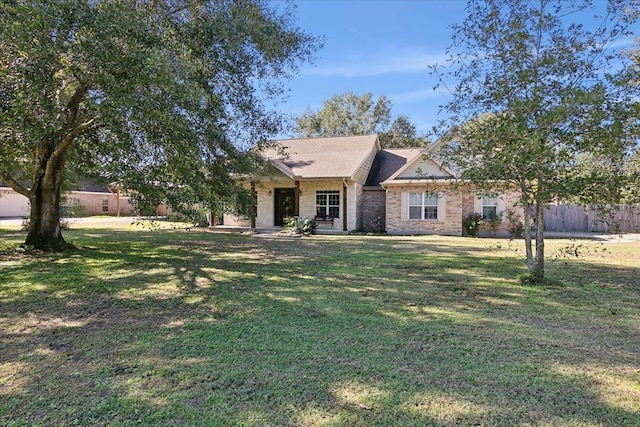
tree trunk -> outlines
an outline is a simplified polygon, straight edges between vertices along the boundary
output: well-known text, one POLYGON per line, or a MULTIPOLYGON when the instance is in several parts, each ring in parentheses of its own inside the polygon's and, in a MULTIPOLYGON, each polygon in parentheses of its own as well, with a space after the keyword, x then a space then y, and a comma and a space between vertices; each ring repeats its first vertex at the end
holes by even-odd
POLYGON ((27 236, 25 242, 25 246, 43 250, 60 250, 67 246, 62 236, 60 221, 60 205, 62 178, 66 157, 66 146, 61 149, 52 139, 41 143, 35 156, 33 185, 29 193, 30 205, 30 217, 27 236))
POLYGON ((545 272, 544 251, 544 212, 545 206, 539 200, 536 204, 536 254, 534 260, 529 269, 529 272, 531 277, 531 281, 536 284, 542 284, 544 281, 545 272))
POLYGON ((527 264, 528 269, 530 272, 534 261, 532 246, 532 242, 531 231, 532 227, 531 214, 531 209, 532 205, 528 203, 524 204, 524 232, 525 248, 527 264))
POLYGON ((40 181, 32 191, 32 195, 30 199, 31 206, 30 211, 30 217, 27 236, 25 242, 26 246, 44 250, 58 250, 63 248, 67 245, 62 235, 60 223, 60 185, 44 185, 40 181))
POLYGON ((535 213, 534 217, 536 226, 535 237, 535 255, 533 248, 533 239, 531 233, 531 204, 525 204, 524 215, 524 226, 525 230, 524 235, 528 274, 527 281, 532 284, 540 284, 544 282, 545 271, 544 254, 544 204, 538 201, 535 205, 535 213))
POLYGON ((14 189, 18 188, 20 193, 28 196, 30 201, 30 218, 25 246, 43 250, 60 250, 68 246, 62 236, 60 221, 60 203, 63 171, 65 166, 67 154, 74 139, 84 134, 92 129, 100 116, 95 116, 84 122, 78 122, 78 114, 81 103, 93 84, 93 79, 78 80, 79 84, 70 98, 64 110, 58 117, 62 118, 61 129, 50 134, 37 145, 33 153, 32 188, 28 190, 12 179, 14 189))

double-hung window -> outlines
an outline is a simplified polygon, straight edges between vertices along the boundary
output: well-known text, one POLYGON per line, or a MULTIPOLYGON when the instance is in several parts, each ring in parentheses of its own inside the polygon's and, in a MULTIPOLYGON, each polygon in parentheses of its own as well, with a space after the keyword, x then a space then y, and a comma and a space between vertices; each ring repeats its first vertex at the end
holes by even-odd
POLYGON ((427 193, 409 193, 409 219, 433 220, 437 220, 438 216, 438 197, 437 193, 425 192, 427 193))
POLYGON ((321 216, 328 217, 339 218, 340 208, 340 191, 336 190, 317 190, 316 193, 316 215, 321 216))
POLYGON ((497 216, 498 200, 497 195, 483 195, 482 198, 482 214, 483 218, 488 219, 492 218, 497 216))

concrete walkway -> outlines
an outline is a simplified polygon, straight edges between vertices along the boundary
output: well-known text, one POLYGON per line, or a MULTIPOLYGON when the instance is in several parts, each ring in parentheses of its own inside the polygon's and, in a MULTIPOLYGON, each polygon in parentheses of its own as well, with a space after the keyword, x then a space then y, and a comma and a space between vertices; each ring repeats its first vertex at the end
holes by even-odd
MULTIPOLYGON (((609 243, 628 243, 640 241, 640 233, 616 234, 593 233, 579 232, 545 232, 545 238, 580 239, 587 239, 609 243)), ((69 218, 73 223, 130 223, 143 218, 137 217, 111 217, 99 216, 97 217, 75 218, 69 218)), ((251 232, 250 228, 217 226, 217 227, 209 227, 209 231, 221 233, 234 233, 251 232)), ((22 225, 23 218, 0 218, 0 227, 7 226, 18 226, 22 225)), ((258 229, 257 231, 262 234, 273 234, 282 232, 282 228, 268 228, 266 229, 258 229)), ((317 229, 317 234, 346 234, 346 232, 336 230, 322 229, 317 229)))
POLYGON ((583 239, 588 239, 605 242, 606 243, 627 243, 640 241, 640 234, 636 233, 618 234, 588 233, 586 232, 545 232, 545 238, 583 239))
MULTIPOLYGON (((636 233, 630 234, 609 234, 597 233, 575 232, 545 232, 545 238, 570 239, 589 239, 608 243, 631 242, 640 241, 640 234, 636 233)), ((280 227, 262 228, 251 229, 247 227, 229 226, 214 226, 209 228, 210 232, 215 233, 254 234, 260 236, 264 236, 276 234, 285 234, 284 229, 280 227)), ((318 228, 315 234, 326 234, 344 235, 349 233, 342 231, 318 228)))
MULTIPOLYGON (((248 227, 230 226, 223 226, 212 226, 208 228, 208 231, 212 233, 227 234, 254 234, 261 237, 271 235, 284 235, 288 234, 286 229, 283 227, 275 227, 257 228, 253 229, 248 227)), ((322 228, 318 227, 315 231, 315 234, 322 235, 348 235, 348 232, 336 229, 322 228)))

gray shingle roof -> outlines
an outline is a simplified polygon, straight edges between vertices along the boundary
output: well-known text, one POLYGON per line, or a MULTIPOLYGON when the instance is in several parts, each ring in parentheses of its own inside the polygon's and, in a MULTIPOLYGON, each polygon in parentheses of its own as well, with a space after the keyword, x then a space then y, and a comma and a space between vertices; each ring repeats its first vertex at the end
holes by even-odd
POLYGON ((379 146, 377 134, 360 136, 328 137, 281 140, 275 141, 276 147, 266 149, 261 153, 265 158, 273 161, 286 174, 289 170, 297 178, 350 178, 355 174, 363 163, 379 146), (283 157, 282 149, 287 154, 283 157))

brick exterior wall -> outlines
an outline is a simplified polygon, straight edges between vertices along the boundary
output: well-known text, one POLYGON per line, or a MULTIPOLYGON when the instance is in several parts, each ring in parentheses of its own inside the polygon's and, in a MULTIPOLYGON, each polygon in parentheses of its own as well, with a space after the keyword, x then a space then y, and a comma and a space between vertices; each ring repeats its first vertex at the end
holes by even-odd
MULTIPOLYGON (((76 204, 81 205, 87 215, 117 215, 117 199, 110 193, 88 192, 76 191, 72 191, 65 194, 66 200, 66 205, 68 208, 76 204)), ((134 209, 128 197, 120 195, 120 215, 127 216, 134 214, 134 209)))
POLYGON ((460 191, 451 189, 445 185, 437 185, 435 184, 427 186, 423 185, 417 186, 397 186, 389 187, 387 191, 386 212, 386 227, 388 234, 429 234, 452 235, 462 235, 462 224, 463 198, 460 191), (402 192, 423 192, 425 191, 433 191, 442 194, 446 197, 446 206, 444 216, 444 220, 425 220, 409 219, 403 220, 402 208, 409 209, 402 206, 402 192))
POLYGON ((342 203, 343 198, 342 193, 342 180, 315 180, 313 181, 300 181, 300 218, 314 218, 316 214, 316 191, 340 191, 340 214, 339 218, 334 219, 334 228, 342 231, 343 209, 342 203))
MULTIPOLYGON (((462 217, 476 211, 476 191, 474 187, 451 189, 447 186, 431 184, 411 185, 389 187, 387 192, 386 215, 387 233, 392 234, 430 234, 463 235, 462 217), (402 209, 408 209, 407 205, 402 207, 402 192, 422 192, 424 191, 435 191, 446 196, 446 212, 444 221, 403 219, 402 209)), ((499 211, 503 212, 507 209, 513 209, 522 216, 522 208, 516 205, 519 199, 519 193, 515 191, 509 191, 500 194, 502 198, 499 211)), ((508 229, 509 223, 505 214, 503 213, 501 222, 494 235, 501 237, 509 237, 508 229)), ((488 224, 483 224, 477 236, 494 236, 493 231, 488 224)))
MULTIPOLYGON (((502 212, 501 222, 496 231, 495 236, 500 237, 509 237, 510 235, 508 231, 509 222, 505 212, 508 209, 513 210, 523 218, 523 211, 522 206, 518 205, 520 194, 518 191, 513 190, 500 193, 503 201, 500 201, 499 212, 502 212)), ((465 216, 476 211, 476 200, 477 196, 475 188, 473 188, 466 192, 463 197, 463 216, 465 216)), ((494 233, 489 224, 484 223, 480 228, 477 236, 484 237, 493 236, 494 233)), ((480 210, 476 213, 482 213, 480 210)))
POLYGON ((379 223, 382 231, 385 230, 386 216, 385 206, 386 198, 386 191, 381 188, 367 188, 365 187, 363 191, 362 216, 363 230, 367 232, 380 231, 380 230, 371 229, 373 224, 379 223))
POLYGON ((362 208, 362 194, 363 185, 357 182, 347 181, 347 231, 358 231, 362 230, 362 218, 360 213, 362 208))

